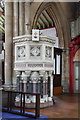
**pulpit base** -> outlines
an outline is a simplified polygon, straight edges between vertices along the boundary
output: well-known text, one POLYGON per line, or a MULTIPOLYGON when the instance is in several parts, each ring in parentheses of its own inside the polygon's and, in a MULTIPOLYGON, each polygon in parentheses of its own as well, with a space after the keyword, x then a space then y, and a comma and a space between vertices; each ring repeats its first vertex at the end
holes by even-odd
MULTIPOLYGON (((40 108, 44 108, 53 106, 53 101, 47 101, 49 102, 41 103, 40 104, 40 108)), ((37 104, 33 103, 25 103, 25 108, 28 109, 26 108, 30 109, 35 108, 35 105, 37 104)), ((20 107, 20 102, 15 102, 15 106, 20 107)))

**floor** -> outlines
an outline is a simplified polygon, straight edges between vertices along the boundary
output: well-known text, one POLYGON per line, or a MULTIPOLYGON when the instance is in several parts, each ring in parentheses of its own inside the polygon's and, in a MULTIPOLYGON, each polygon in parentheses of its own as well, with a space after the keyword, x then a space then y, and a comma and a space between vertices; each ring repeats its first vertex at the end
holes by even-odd
MULTIPOLYGON (((52 105, 54 106, 48 108, 40 109, 40 114, 43 115, 47 116, 48 118, 52 118, 51 120, 53 120, 53 118, 73 118, 77 118, 75 120, 78 118, 80 118, 80 112, 79 114, 80 110, 79 111, 80 107, 80 96, 77 94, 71 94, 73 95, 67 94, 62 94, 64 95, 59 95, 54 97, 55 102, 56 103, 52 105)), ((34 113, 34 110, 32 109, 28 109, 25 111, 34 113)))
MULTIPOLYGON (((80 118, 79 113, 79 109, 78 111, 79 106, 78 102, 79 104, 80 102, 78 101, 79 95, 75 94, 72 95, 66 94, 62 95, 59 95, 54 97, 55 101, 55 104, 51 107, 43 109, 40 109, 40 114, 43 115, 47 116, 49 118, 80 118)), ((29 110, 27 111, 33 112, 33 110, 29 110)))

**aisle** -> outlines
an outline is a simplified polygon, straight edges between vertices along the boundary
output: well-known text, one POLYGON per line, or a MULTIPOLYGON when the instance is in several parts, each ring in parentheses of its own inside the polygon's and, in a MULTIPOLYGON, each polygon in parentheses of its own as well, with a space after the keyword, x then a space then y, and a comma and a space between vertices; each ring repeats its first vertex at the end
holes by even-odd
MULTIPOLYGON (((23 116, 13 114, 5 112, 3 112, 2 115, 2 120, 16 120, 14 119, 19 120, 46 120, 44 119, 48 120, 48 118, 46 116, 42 115, 40 115, 40 118, 36 119, 31 118, 23 116)), ((33 114, 32 112, 31 114, 33 114)))

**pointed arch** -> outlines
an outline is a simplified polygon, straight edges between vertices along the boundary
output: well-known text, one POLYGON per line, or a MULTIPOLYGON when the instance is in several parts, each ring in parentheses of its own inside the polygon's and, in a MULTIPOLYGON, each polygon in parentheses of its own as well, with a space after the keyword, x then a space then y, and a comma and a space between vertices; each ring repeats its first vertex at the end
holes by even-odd
POLYGON ((60 3, 52 2, 53 3, 49 2, 51 3, 47 2, 49 3, 44 2, 42 3, 41 3, 37 10, 35 15, 34 18, 32 26, 32 28, 36 28, 37 22, 38 19, 43 10, 47 10, 49 14, 53 20, 55 24, 56 27, 59 40, 59 45, 61 48, 65 48, 69 47, 70 34, 68 33, 70 33, 69 24, 64 14, 64 11, 63 11, 61 6, 60 3))

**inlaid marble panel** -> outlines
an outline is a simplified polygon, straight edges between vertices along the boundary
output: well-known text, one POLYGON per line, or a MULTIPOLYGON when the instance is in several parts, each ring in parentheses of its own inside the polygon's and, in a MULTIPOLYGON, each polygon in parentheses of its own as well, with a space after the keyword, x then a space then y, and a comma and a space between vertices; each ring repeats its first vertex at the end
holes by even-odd
POLYGON ((26 50, 25 46, 17 46, 16 56, 17 60, 25 60, 26 56, 26 50))
POLYGON ((52 47, 46 46, 45 49, 45 58, 51 59, 52 57, 52 47))
POLYGON ((41 46, 36 46, 30 45, 30 57, 40 57, 41 53, 41 46))

